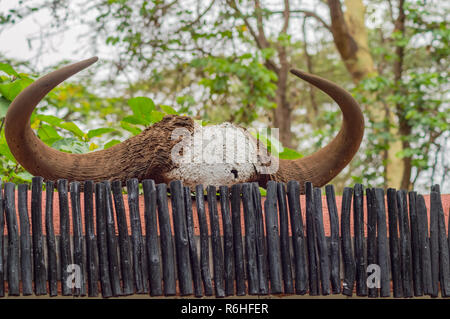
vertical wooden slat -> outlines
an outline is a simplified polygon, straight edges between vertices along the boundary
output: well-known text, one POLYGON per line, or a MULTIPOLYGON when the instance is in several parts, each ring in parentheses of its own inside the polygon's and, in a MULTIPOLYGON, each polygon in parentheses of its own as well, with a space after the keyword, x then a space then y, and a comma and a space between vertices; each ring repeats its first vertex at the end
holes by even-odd
POLYGON ((398 225, 397 220, 399 215, 398 211, 397 198, 397 191, 390 187, 387 191, 388 217, 389 219, 389 235, 390 257, 392 274, 393 290, 393 294, 395 298, 403 297, 403 286, 401 266, 401 261, 399 249, 398 225))
POLYGON ((416 208, 416 204, 417 192, 408 192, 409 204, 409 211, 411 227, 411 235, 413 270, 413 278, 414 292, 414 296, 423 296, 422 270, 421 263, 420 245, 419 234, 419 227, 416 208))
POLYGON ((80 182, 71 182, 69 185, 70 190, 71 204, 72 209, 73 243, 73 258, 74 264, 80 267, 79 280, 80 287, 74 287, 74 295, 79 296, 77 295, 85 296, 86 294, 85 275, 84 268, 85 270, 84 259, 82 227, 81 214, 80 191, 80 182))
MULTIPOLYGON (((366 188, 366 201, 368 217, 367 226, 367 262, 368 266, 377 264, 377 212, 375 208, 374 197, 374 190, 370 188, 366 188)), ((368 295, 370 298, 374 298, 378 297, 378 289, 375 287, 368 287, 368 295)))
POLYGON ((167 188, 166 184, 158 184, 156 187, 157 195, 158 217, 160 233, 161 251, 163 270, 163 274, 164 296, 176 295, 175 261, 173 241, 167 198, 167 188))
POLYGON ((128 226, 126 218, 125 207, 122 192, 122 183, 119 179, 112 182, 111 186, 113 194, 114 204, 116 214, 118 231, 118 238, 120 254, 120 260, 123 288, 122 295, 130 295, 134 293, 133 262, 131 256, 131 244, 128 232, 128 226))
POLYGON ((67 180, 63 179, 59 179, 57 182, 57 186, 59 199, 60 229, 60 260, 62 296, 72 295, 72 284, 68 282, 69 273, 70 269, 70 264, 72 264, 72 257, 70 243, 70 223, 68 201, 67 186, 67 180))
POLYGON ((278 225, 277 202, 277 183, 274 181, 268 181, 267 185, 266 200, 264 204, 265 210, 266 229, 268 249, 269 272, 270 278, 270 284, 271 294, 282 294, 281 263, 280 243, 279 236, 278 225))
POLYGON ((57 271, 57 255, 56 251, 57 249, 55 236, 54 232, 53 217, 53 207, 54 185, 54 181, 46 181, 46 195, 45 218, 46 232, 47 254, 48 281, 49 293, 51 297, 57 296, 58 292, 57 271))
POLYGON ((225 297, 224 284, 224 266, 222 244, 221 245, 219 222, 216 199, 216 188, 211 185, 207 187, 207 198, 209 211, 211 231, 211 236, 213 259, 214 282, 216 297, 225 297))
POLYGON ((4 208, 4 200, 2 184, 2 180, 0 178, 0 297, 4 297, 5 295, 5 287, 4 283, 5 279, 4 264, 5 266, 4 251, 4 230, 5 224, 4 226, 5 221, 4 219, 5 215, 4 208))
POLYGON ((197 215, 200 231, 200 263, 205 295, 210 296, 213 294, 212 283, 210 271, 209 258, 209 239, 208 230, 204 200, 204 192, 203 185, 196 185, 196 201, 197 215))
POLYGON ((322 201, 322 196, 321 189, 317 187, 314 187, 314 222, 315 226, 317 243, 320 266, 320 271, 321 287, 322 295, 330 295, 330 276, 329 257, 327 244, 325 236, 323 220, 322 201))
POLYGON ((377 220, 378 238, 377 242, 378 246, 378 261, 380 269, 380 297, 390 297, 390 271, 388 261, 388 251, 387 234, 386 217, 386 213, 384 195, 384 190, 381 188, 375 188, 374 192, 375 198, 375 208, 377 212, 377 220))
POLYGON ((315 241, 314 210, 314 203, 313 186, 311 182, 306 182, 305 185, 306 216, 306 222, 307 244, 308 259, 309 279, 309 295, 314 296, 319 295, 319 282, 318 265, 316 247, 315 241))
POLYGON ((400 251, 402 272, 403 292, 404 297, 413 297, 412 285, 411 262, 411 249, 409 221, 408 217, 407 206, 407 200, 406 191, 400 189, 397 193, 397 202, 399 218, 400 240, 400 251))
POLYGON ((189 248, 184 201, 184 194, 182 182, 177 180, 170 182, 170 187, 172 207, 175 240, 179 287, 180 287, 180 295, 193 295, 193 289, 192 274, 190 265, 189 248))
MULTIPOLYGON (((287 190, 291 227, 295 266, 295 288, 296 294, 301 295, 305 294, 307 291, 307 278, 305 252, 305 240, 303 230, 303 223, 300 202, 300 186, 298 181, 289 181, 287 185, 287 190)), ((338 262, 339 264, 339 257, 338 262)))
POLYGON ((33 256, 33 263, 35 287, 35 295, 43 295, 47 294, 46 272, 44 251, 42 233, 42 193, 43 177, 32 177, 32 196, 31 200, 32 228, 33 256))
POLYGON ((364 191, 362 184, 354 184, 353 208, 354 232, 354 248, 355 254, 356 276, 356 296, 367 296, 367 273, 366 271, 367 267, 365 259, 364 248, 364 211, 363 207, 364 191))
POLYGON ((329 212, 330 226, 331 235, 330 248, 330 255, 331 271, 330 275, 332 290, 332 294, 339 294, 341 291, 340 266, 339 234, 339 219, 338 215, 334 189, 333 185, 326 185, 325 189, 326 193, 328 212, 329 212))
POLYGON ((28 188, 28 184, 18 184, 18 205, 20 225, 20 249, 21 271, 22 293, 24 296, 33 294, 32 281, 32 260, 31 241, 29 220, 27 198, 28 188))
POLYGON ((430 247, 431 257, 432 279, 432 290, 431 297, 437 297, 439 292, 439 213, 437 209, 434 208, 436 207, 433 202, 433 209, 431 209, 431 199, 430 202, 430 247))
POLYGON ((112 296, 112 290, 109 270, 108 261, 107 233, 106 228, 106 204, 105 202, 106 188, 104 183, 95 183, 95 201, 96 215, 97 237, 98 252, 99 262, 99 270, 101 286, 101 292, 103 297, 107 298, 112 296))
POLYGON ((293 294, 294 292, 292 273, 291 259, 289 245, 289 234, 288 225, 289 223, 287 209, 285 183, 277 183, 277 188, 278 206, 279 214, 280 236, 280 243, 282 266, 283 274, 284 294, 293 294))
POLYGON ((432 276, 431 257, 429 237, 428 221, 428 217, 427 208, 425 204, 425 201, 422 195, 418 195, 416 199, 416 207, 418 218, 419 229, 420 247, 421 260, 422 274, 422 280, 423 284, 424 294, 431 295, 433 291, 432 284, 432 276))
POLYGON ((230 213, 229 190, 227 186, 221 186, 219 189, 220 196, 220 200, 222 216, 222 220, 224 236, 224 258, 225 292, 226 296, 234 295, 234 265, 233 261, 234 257, 233 246, 233 232, 230 213))
POLYGON ((112 200, 111 191, 111 186, 109 181, 104 181, 103 183, 105 186, 105 208, 106 230, 107 245, 108 251, 108 256, 110 277, 112 292, 113 296, 119 296, 123 294, 120 279, 119 265, 118 246, 116 234, 115 223, 112 200))
POLYGON ((7 271, 8 287, 8 296, 20 296, 19 283, 20 264, 19 255, 19 241, 18 228, 16 216, 15 195, 15 183, 6 182, 5 187, 4 194, 6 218, 8 235, 7 271))
POLYGON ((255 240, 256 242, 256 220, 254 210, 253 200, 252 193, 252 187, 250 183, 242 183, 242 196, 244 211, 245 235, 245 241, 247 264, 247 270, 248 292, 251 295, 255 295, 259 293, 258 270, 257 264, 256 247, 255 240))
POLYGON ((265 295, 269 293, 268 279, 267 258, 267 254, 266 250, 265 241, 263 219, 262 207, 261 200, 261 196, 259 188, 259 184, 257 182, 253 182, 252 185, 253 189, 252 193, 253 199, 253 203, 256 221, 256 229, 255 227, 256 235, 256 251, 257 259, 258 275, 259 295, 265 295))
MULTIPOLYGON (((144 195, 144 211, 146 231, 146 240, 147 252, 148 266, 150 290, 150 296, 162 296, 161 267, 161 263, 159 246, 157 221, 156 212, 156 207, 157 203, 156 198, 156 187, 154 181, 150 179, 147 179, 142 182, 144 195)), ((132 277, 132 270, 130 266, 130 274, 132 277)))
POLYGON ((442 297, 450 297, 450 271, 449 248, 447 239, 444 215, 441 199, 439 185, 433 185, 432 190, 430 194, 430 211, 432 212, 435 210, 438 217, 438 230, 439 252, 439 277, 441 293, 442 297))
POLYGON ((88 284, 88 297, 98 297, 98 263, 97 246, 94 228, 95 227, 94 220, 94 206, 93 202, 94 182, 92 181, 85 181, 83 190, 84 194, 84 209, 85 231, 86 255, 86 264, 88 284))
POLYGON ((131 235, 133 261, 135 280, 136 293, 148 293, 147 258, 142 236, 142 230, 139 209, 139 184, 138 179, 133 178, 126 181, 128 196, 128 200, 132 237, 131 235))
POLYGON ((236 184, 231 187, 231 203, 232 217, 233 231, 234 253, 235 268, 236 288, 236 293, 238 296, 242 296, 246 294, 245 275, 244 255, 244 251, 242 241, 241 216, 241 184, 236 184))
POLYGON ((189 187, 186 186, 183 188, 184 192, 184 202, 186 215, 187 235, 188 235, 189 251, 194 287, 194 295, 197 297, 203 297, 202 282, 201 271, 195 236, 194 229, 193 214, 191 196, 191 191, 189 187))
POLYGON ((351 242, 350 225, 351 204, 353 189, 346 187, 343 192, 341 214, 341 227, 342 247, 342 251, 344 271, 344 278, 342 294, 349 296, 352 296, 353 292, 353 288, 355 283, 355 267, 356 267, 353 254, 351 242))

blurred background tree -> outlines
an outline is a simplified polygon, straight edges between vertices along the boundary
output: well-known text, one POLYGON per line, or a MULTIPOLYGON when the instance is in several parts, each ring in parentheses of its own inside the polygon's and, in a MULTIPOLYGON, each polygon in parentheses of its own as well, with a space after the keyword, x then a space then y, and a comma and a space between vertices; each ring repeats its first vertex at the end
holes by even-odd
MULTIPOLYGON (((111 146, 150 125, 166 113, 187 114, 206 123, 231 121, 246 127, 270 126, 280 128, 279 139, 286 148, 285 157, 296 157, 310 153, 328 143, 340 128, 341 116, 337 106, 326 96, 288 73, 291 67, 303 69, 334 81, 352 92, 361 105, 366 117, 366 133, 361 149, 348 167, 332 181, 339 190, 356 182, 371 186, 426 190, 431 183, 440 183, 445 193, 450 191, 450 182, 444 180, 450 169, 448 156, 449 146, 448 42, 450 37, 448 25, 449 6, 439 1, 409 0, 333 0, 319 1, 173 0, 94 0, 88 1, 34 0, 18 2, 16 6, 0 10, 0 33, 11 32, 15 26, 42 12, 47 12, 48 21, 43 22, 37 33, 29 38, 30 47, 38 57, 51 48, 50 40, 81 26, 84 31, 74 40, 73 51, 99 55, 101 62, 90 70, 63 84, 45 99, 32 119, 32 124, 41 139, 48 144, 67 152, 84 152, 111 146), (140 106, 150 116, 144 120, 139 118, 140 106)), ((34 78, 69 61, 61 59, 45 69, 30 61, 20 61, 0 48, 0 117, 4 116, 12 98, 34 78)), ((2 132, 0 150, 3 155, 1 175, 11 179, 30 179, 10 154, 2 132)))

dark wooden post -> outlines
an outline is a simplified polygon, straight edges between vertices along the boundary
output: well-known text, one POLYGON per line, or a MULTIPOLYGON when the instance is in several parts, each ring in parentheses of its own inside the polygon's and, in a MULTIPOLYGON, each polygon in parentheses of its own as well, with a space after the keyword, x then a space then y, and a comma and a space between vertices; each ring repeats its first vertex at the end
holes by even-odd
POLYGON ((265 295, 269 293, 268 281, 267 256, 265 244, 264 228, 263 221, 264 218, 262 214, 261 193, 260 195, 259 185, 257 182, 253 182, 252 185, 253 189, 252 193, 253 197, 253 204, 255 209, 256 227, 256 252, 257 256, 258 276, 259 291, 260 295, 265 295))
POLYGON ((378 246, 378 261, 380 269, 380 286, 381 284, 380 295, 382 297, 390 297, 390 271, 388 261, 388 249, 387 236, 386 213, 384 195, 384 190, 381 188, 375 188, 374 194, 375 196, 375 208, 377 212, 377 218, 378 240, 377 242, 378 246))
POLYGON ((350 224, 351 204, 353 189, 346 187, 344 190, 342 199, 341 220, 342 251, 344 271, 344 276, 343 289, 342 294, 349 296, 352 296, 355 279, 355 263, 352 250, 350 228, 350 224))
POLYGON ((84 243, 83 242, 82 227, 81 214, 80 191, 80 182, 72 182, 69 184, 71 201, 72 215, 73 243, 73 260, 75 265, 79 266, 80 271, 79 276, 79 287, 75 286, 74 289, 74 295, 79 296, 85 296, 86 294, 85 275, 84 270, 85 269, 84 260, 85 260, 83 248, 84 243))
POLYGON ((418 218, 419 229, 420 243, 421 265, 422 269, 424 294, 428 295, 432 295, 433 290, 432 285, 432 279, 431 256, 428 229, 428 215, 427 210, 424 199, 422 195, 418 195, 416 201, 416 207, 418 218))
POLYGON ((119 296, 123 294, 122 288, 120 282, 119 261, 118 250, 118 246, 116 232, 115 223, 111 193, 111 186, 109 181, 104 181, 105 187, 105 211, 106 223, 107 245, 108 249, 109 269, 113 296, 119 296))
POLYGON ((412 259, 413 263, 413 276, 414 292, 414 296, 423 296, 422 272, 421 263, 420 245, 419 232, 419 227, 416 208, 416 204, 417 192, 408 192, 409 202, 409 209, 411 228, 412 259))
POLYGON ((320 274, 322 295, 330 295, 330 273, 329 260, 328 249, 324 231, 323 219, 322 204, 322 198, 321 189, 315 186, 314 191, 314 212, 315 210, 314 219, 318 250, 320 266, 320 274))
POLYGON ((244 251, 242 241, 241 218, 241 184, 236 184, 231 187, 231 202, 232 216, 233 232, 234 252, 236 287, 236 293, 238 296, 242 296, 246 294, 245 276, 244 255, 244 251))
POLYGON ((450 297, 450 267, 449 248, 446 233, 444 214, 441 199, 439 185, 433 185, 432 190, 430 196, 430 212, 437 211, 434 214, 438 215, 438 224, 439 258, 439 276, 441 293, 442 297, 450 297))
POLYGON ((83 190, 84 194, 84 209, 85 231, 86 253, 86 262, 88 285, 88 297, 98 297, 98 277, 99 273, 98 264, 98 252, 96 238, 95 234, 94 213, 94 204, 93 199, 94 185, 94 181, 85 181, 83 190))
POLYGON ((306 212, 306 221, 307 243, 308 260, 309 278, 309 295, 315 296, 319 294, 319 280, 317 260, 317 256, 315 240, 314 211, 314 204, 313 185, 309 182, 305 182, 306 212))
POLYGON ((54 232, 53 217, 53 207, 54 185, 54 181, 46 181, 46 195, 45 218, 46 232, 47 254, 47 260, 49 292, 51 297, 58 296, 57 268, 57 255, 56 251, 57 249, 55 236, 54 232))
MULTIPOLYGON (((300 201, 300 186, 298 181, 290 181, 287 185, 287 191, 289 207, 291 226, 292 238, 295 261, 295 286, 296 294, 302 295, 307 292, 307 278, 305 252, 305 240, 303 230, 303 222, 300 201)), ((339 237, 339 229, 337 235, 339 237)), ((339 262, 339 256, 338 258, 338 264, 339 262)))
POLYGON ((250 295, 255 295, 259 293, 258 270, 257 264, 256 247, 256 220, 254 210, 252 192, 252 188, 251 183, 243 183, 242 186, 243 204, 244 210, 245 232, 245 236, 247 264, 248 284, 248 290, 250 295))
POLYGON ((204 192, 203 185, 196 185, 196 198, 197 216, 199 224, 200 232, 200 258, 201 270, 204 288, 205 294, 207 296, 211 296, 213 293, 211 276, 210 272, 209 257, 210 257, 209 250, 209 240, 208 227, 206 218, 206 214, 204 200, 204 192))
POLYGON ((191 192, 190 188, 185 186, 183 189, 184 191, 184 201, 186 216, 187 233, 188 237, 189 247, 189 253, 191 265, 193 279, 194 289, 194 293, 196 297, 203 297, 202 280, 198 253, 194 230, 193 214, 191 196, 191 192))
POLYGON ((24 296, 33 294, 32 282, 33 280, 32 269, 32 260, 31 241, 29 220, 27 198, 28 188, 28 184, 18 184, 18 205, 20 225, 20 249, 21 271, 22 293, 24 296))
POLYGON ((96 216, 97 238, 98 251, 99 263, 99 270, 101 286, 101 292, 103 297, 107 298, 112 296, 112 290, 110 276, 109 272, 108 257, 107 237, 106 222, 106 204, 105 202, 106 188, 104 183, 95 183, 95 202, 96 216))
POLYGON ((216 297, 225 297, 224 284, 224 266, 222 245, 220 235, 219 217, 218 216, 216 198, 216 188, 211 185, 207 187, 207 198, 209 211, 211 232, 211 236, 213 259, 214 285, 215 289, 216 297))
POLYGON ((128 195, 128 202, 130 218, 132 250, 134 270, 135 280, 136 293, 148 293, 148 285, 147 262, 146 252, 142 235, 142 229, 139 210, 139 183, 137 178, 128 179, 126 183, 128 195))
POLYGON ((400 245, 402 273, 403 289, 404 297, 413 297, 412 285, 411 262, 411 247, 409 222, 407 208, 407 200, 406 191, 400 189, 397 193, 397 203, 398 209, 400 236, 400 245))
POLYGON ((367 273, 366 271, 367 267, 365 259, 364 250, 364 212, 363 208, 364 190, 362 184, 355 184, 354 187, 353 201, 354 235, 354 248, 355 254, 356 276, 356 296, 367 296, 368 293, 367 288, 367 273))
POLYGON ((46 271, 44 253, 42 227, 42 193, 43 177, 32 177, 32 196, 31 200, 32 226, 33 257, 35 289, 35 295, 43 295, 47 294, 46 271))
POLYGON ((179 287, 181 295, 192 295, 193 293, 192 271, 190 266, 189 247, 186 220, 183 186, 181 180, 178 180, 170 182, 170 187, 172 207, 175 240, 179 287))
POLYGON ((123 295, 130 295, 135 292, 134 285, 133 262, 131 256, 131 250, 132 252, 131 244, 128 232, 128 228, 122 192, 122 183, 120 180, 116 180, 111 183, 117 221, 118 233, 118 238, 120 254, 120 261, 122 278, 123 288, 123 295))
POLYGON ((269 272, 270 276, 270 282, 271 294, 282 294, 281 263, 280 242, 279 238, 278 225, 277 202, 277 183, 274 181, 268 181, 267 186, 266 200, 264 204, 265 209, 266 229, 268 249, 269 272))
POLYGON ((337 294, 341 292, 340 265, 339 235, 339 219, 337 211, 337 207, 335 197, 335 193, 333 185, 327 185, 325 188, 327 201, 327 205, 329 214, 331 235, 330 250, 331 273, 330 275, 332 290, 332 294, 337 294))
POLYGON ((70 264, 72 264, 72 257, 70 243, 70 223, 68 201, 68 189, 67 180, 63 179, 59 179, 57 182, 58 193, 59 197, 60 230, 60 254, 61 276, 62 296, 72 295, 72 285, 68 283, 68 271, 70 271, 70 264))
MULTIPOLYGON (((367 187, 366 192, 366 200, 368 216, 367 229, 367 262, 368 266, 377 264, 377 212, 375 208, 374 197, 374 190, 367 187)), ((374 298, 378 297, 378 289, 374 287, 368 289, 368 295, 370 298, 374 298)))
POLYGON ((19 255, 19 241, 18 228, 16 216, 15 195, 15 183, 6 182, 5 187, 4 196, 6 217, 8 236, 7 270, 8 288, 8 296, 20 296, 19 283, 20 264, 19 255))
MULTIPOLYGON (((146 241, 148 265, 150 292, 150 296, 162 296, 161 266, 161 262, 159 250, 158 230, 156 212, 156 207, 157 203, 156 196, 156 187, 154 181, 149 179, 147 179, 142 182, 144 195, 144 213, 146 232, 146 241)), ((127 245, 129 245, 128 231, 126 228, 127 241, 127 245)), ((130 276, 132 276, 132 269, 130 266, 130 276)), ((121 223, 126 222, 125 215, 123 215, 124 221, 121 223)), ((121 196, 117 197, 121 199, 121 196)))
POLYGON ((234 265, 233 261, 234 257, 233 246, 233 232, 230 213, 229 191, 227 186, 222 186, 219 188, 220 196, 220 200, 222 216, 222 220, 224 236, 224 260, 225 266, 224 270, 225 280, 225 294, 229 296, 234 294, 234 265))
POLYGON ((397 191, 390 187, 387 191, 388 217, 389 219, 389 235, 390 257, 392 274, 393 290, 393 294, 395 298, 403 297, 403 286, 401 265, 401 261, 399 249, 398 226, 397 220, 399 215, 398 211, 397 198, 397 191))
POLYGON ((176 294, 175 264, 173 241, 167 198, 167 188, 166 184, 158 184, 156 187, 157 195, 158 217, 160 233, 161 251, 163 270, 163 274, 164 294, 167 296, 176 294))

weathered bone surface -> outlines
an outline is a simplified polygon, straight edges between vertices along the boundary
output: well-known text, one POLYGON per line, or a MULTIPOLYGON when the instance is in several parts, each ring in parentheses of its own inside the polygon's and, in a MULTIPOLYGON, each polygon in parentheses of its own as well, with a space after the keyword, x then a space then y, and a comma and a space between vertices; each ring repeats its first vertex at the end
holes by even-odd
POLYGON ((230 123, 213 126, 202 127, 186 116, 170 115, 148 128, 138 135, 108 149, 84 154, 68 154, 50 148, 37 138, 29 124, 31 113, 44 96, 60 83, 97 61, 95 57, 59 69, 37 80, 18 95, 9 107, 5 122, 5 136, 11 151, 18 162, 33 175, 41 176, 48 180, 64 179, 81 181, 88 180, 100 181, 107 180, 121 180, 123 184, 128 178, 153 179, 158 183, 179 179, 186 185, 193 186, 198 184, 211 185, 231 185, 237 183, 256 181, 264 188, 268 180, 283 181, 298 180, 303 188, 304 181, 310 181, 316 186, 323 186, 333 178, 350 162, 360 145, 364 130, 364 120, 358 104, 348 92, 328 80, 296 70, 290 71, 295 75, 315 86, 329 95, 339 106, 343 114, 343 121, 341 129, 338 134, 328 145, 309 156, 296 160, 279 160, 276 172, 269 172, 258 169, 278 160, 268 156, 260 156, 262 148, 248 131, 230 123), (229 145, 230 138, 235 141, 229 145))

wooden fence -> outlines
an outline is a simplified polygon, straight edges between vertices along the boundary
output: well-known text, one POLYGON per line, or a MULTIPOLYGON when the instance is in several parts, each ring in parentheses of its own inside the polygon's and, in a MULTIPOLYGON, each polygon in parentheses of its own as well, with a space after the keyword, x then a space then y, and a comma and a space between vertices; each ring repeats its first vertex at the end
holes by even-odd
POLYGON ((120 181, 97 183, 90 181, 82 183, 63 180, 45 182, 45 201, 43 201, 43 178, 34 176, 29 192, 29 184, 0 183, 0 297, 28 295, 111 297, 139 294, 154 296, 227 296, 308 294, 312 296, 336 294, 376 297, 450 296, 449 236, 446 231, 445 215, 438 184, 431 187, 429 211, 422 195, 395 189, 365 188, 359 184, 344 190, 339 211, 333 185, 325 186, 326 202, 322 203, 322 190, 307 182, 305 186, 306 194, 300 196, 300 184, 294 180, 286 184, 269 181, 265 198, 261 196, 257 182, 217 188, 197 186, 194 192, 179 181, 157 185, 150 179, 140 183, 134 178, 126 182, 126 206, 120 181))

